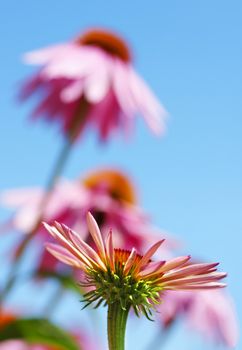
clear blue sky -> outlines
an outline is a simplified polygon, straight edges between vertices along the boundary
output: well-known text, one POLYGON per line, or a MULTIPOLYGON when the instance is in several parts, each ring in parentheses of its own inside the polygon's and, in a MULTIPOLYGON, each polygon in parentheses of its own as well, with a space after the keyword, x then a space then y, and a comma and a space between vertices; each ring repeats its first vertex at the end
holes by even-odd
MULTIPOLYGON (((235 299, 239 316, 242 317, 241 253, 242 237, 241 213, 242 209, 242 125, 241 118, 242 106, 241 91, 242 73, 241 64, 242 60, 241 27, 242 4, 239 0, 167 1, 99 1, 61 0, 19 1, 7 0, 0 4, 1 62, 0 98, 1 102, 1 129, 0 146, 1 174, 0 189, 33 185, 44 185, 62 141, 55 127, 48 127, 43 123, 30 124, 28 118, 32 104, 18 105, 15 100, 18 83, 33 71, 32 67, 23 66, 20 59, 22 53, 40 47, 67 40, 89 26, 98 25, 112 28, 123 34, 133 47, 136 68, 150 84, 170 114, 166 136, 162 139, 154 139, 143 123, 139 122, 133 139, 127 144, 121 140, 114 140, 104 147, 99 147, 95 135, 89 134, 74 150, 65 171, 67 177, 74 178, 84 171, 99 165, 117 165, 127 170, 137 181, 143 206, 152 216, 157 225, 185 240, 188 252, 205 259, 221 261, 223 270, 229 271, 229 290, 235 299)), ((178 349, 216 349, 205 345, 197 336, 189 340, 185 331, 180 330, 165 350, 178 349)), ((141 338, 143 333, 130 334, 130 344, 134 344, 135 336, 141 338)), ((140 330, 154 326, 141 321, 140 330)), ((1 210, 1 218, 6 217, 8 212, 1 210)), ((64 317, 64 310, 59 317, 64 317)))

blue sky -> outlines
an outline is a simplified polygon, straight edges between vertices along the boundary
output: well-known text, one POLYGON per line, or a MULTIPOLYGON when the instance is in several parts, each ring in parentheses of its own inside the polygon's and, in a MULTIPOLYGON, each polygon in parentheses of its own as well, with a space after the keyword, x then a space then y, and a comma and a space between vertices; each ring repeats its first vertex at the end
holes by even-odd
MULTIPOLYGON (((1 98, 1 131, 0 144, 1 174, 0 189, 37 185, 44 185, 62 142, 62 137, 57 134, 57 127, 48 127, 43 123, 30 123, 28 117, 33 103, 19 105, 16 101, 16 94, 19 82, 35 69, 22 65, 21 56, 26 51, 67 40, 88 27, 98 25, 115 29, 127 38, 133 49, 136 68, 143 76, 163 103, 170 114, 165 138, 155 139, 140 119, 137 124, 135 135, 128 144, 121 139, 113 140, 106 146, 100 147, 94 134, 90 133, 75 148, 65 170, 65 176, 75 178, 81 173, 99 165, 114 165, 122 167, 132 175, 138 186, 142 205, 152 216, 157 225, 185 241, 186 251, 204 259, 221 261, 222 269, 228 271, 229 291, 235 299, 239 316, 242 317, 242 286, 240 277, 242 233, 241 211, 242 207, 242 165, 241 157, 242 141, 241 102, 242 60, 241 25, 242 5, 240 1, 207 0, 201 1, 129 1, 115 2, 58 0, 36 2, 24 0, 20 2, 10 0, 1 3, 1 58, 2 68, 0 84, 1 98)), ((204 349, 205 345, 198 336, 189 339, 185 330, 180 329, 165 350, 173 349, 184 345, 184 349, 204 349)), ((2 209, 0 213, 2 220, 9 213, 2 209)), ((147 323, 141 322, 141 329, 147 327, 147 323)), ((60 317, 65 317, 65 310, 60 311, 60 317)), ((136 339, 131 337, 130 344, 136 339)))

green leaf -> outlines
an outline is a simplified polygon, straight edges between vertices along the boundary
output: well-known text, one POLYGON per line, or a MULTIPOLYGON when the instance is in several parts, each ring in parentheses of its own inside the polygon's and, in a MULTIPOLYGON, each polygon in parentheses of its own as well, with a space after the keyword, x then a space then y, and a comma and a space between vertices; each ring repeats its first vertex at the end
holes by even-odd
POLYGON ((71 335, 59 327, 53 324, 47 319, 39 319, 33 318, 31 319, 21 319, 15 320, 0 329, 0 341, 3 341, 11 339, 20 339, 32 344, 40 344, 54 347, 59 350, 80 350, 80 346, 71 335))

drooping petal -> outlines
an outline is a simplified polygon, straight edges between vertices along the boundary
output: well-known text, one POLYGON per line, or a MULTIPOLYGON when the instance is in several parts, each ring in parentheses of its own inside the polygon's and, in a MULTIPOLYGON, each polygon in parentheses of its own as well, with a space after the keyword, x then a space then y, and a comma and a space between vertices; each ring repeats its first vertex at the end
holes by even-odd
POLYGON ((65 44, 58 44, 60 45, 55 45, 38 50, 26 53, 23 57, 23 58, 26 63, 33 64, 45 64, 51 60, 54 56, 58 56, 63 54, 68 48, 69 47, 65 44))
POLYGON ((60 97, 63 102, 65 103, 69 103, 77 100, 81 98, 83 91, 83 80, 79 79, 80 80, 76 80, 71 83, 61 91, 60 97))
POLYGON ((84 272, 88 266, 85 265, 85 263, 83 263, 73 255, 65 248, 53 243, 46 243, 45 246, 48 251, 59 260, 66 264, 70 265, 74 267, 82 269, 84 272))
POLYGON ((66 239, 66 235, 67 234, 63 235, 64 229, 63 232, 59 232, 57 228, 53 226, 48 225, 47 223, 43 223, 45 227, 52 236, 59 241, 61 245, 72 253, 75 257, 79 259, 84 263, 90 267, 92 267, 92 265, 89 258, 88 258, 72 245, 68 239, 67 237, 66 239))
POLYGON ((135 102, 137 105, 146 122, 152 131, 156 134, 160 134, 164 129, 164 121, 166 114, 166 112, 146 84, 141 77, 136 74, 133 69, 130 69, 129 80, 135 102))
POLYGON ((99 256, 92 247, 88 245, 85 241, 83 241, 75 231, 69 229, 69 234, 70 238, 77 249, 81 249, 83 254, 85 254, 86 257, 93 262, 94 265, 97 266, 101 267, 104 271, 106 271, 106 267, 105 265, 99 256))
POLYGON ((99 65, 95 66, 93 66, 93 70, 88 76, 85 80, 84 89, 84 94, 88 102, 93 103, 93 104, 98 103, 102 100, 104 99, 108 92, 110 87, 110 75, 109 66, 105 60, 103 60, 102 64, 102 68, 101 70, 99 65))

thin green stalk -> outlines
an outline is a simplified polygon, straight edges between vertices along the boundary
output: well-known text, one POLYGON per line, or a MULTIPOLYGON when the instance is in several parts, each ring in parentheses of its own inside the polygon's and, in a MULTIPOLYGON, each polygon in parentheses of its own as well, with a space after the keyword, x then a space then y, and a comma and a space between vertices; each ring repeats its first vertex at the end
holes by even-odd
POLYGON ((13 262, 10 270, 8 276, 5 286, 2 291, 0 297, 0 306, 11 291, 14 286, 17 279, 17 268, 23 257, 25 251, 41 224, 44 209, 49 200, 57 180, 62 171, 70 153, 72 146, 72 142, 66 141, 54 167, 54 169, 47 184, 45 194, 40 204, 39 211, 39 215, 36 221, 36 224, 32 230, 26 234, 19 247, 14 261, 13 262))
POLYGON ((125 336, 126 324, 129 311, 129 307, 125 310, 122 309, 120 304, 119 302, 115 302, 115 303, 109 305, 108 308, 108 318, 107 322, 108 338, 109 350, 124 350, 125 348, 125 336))

